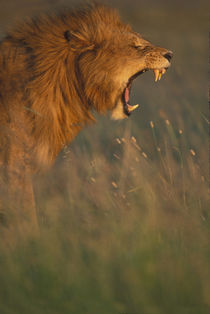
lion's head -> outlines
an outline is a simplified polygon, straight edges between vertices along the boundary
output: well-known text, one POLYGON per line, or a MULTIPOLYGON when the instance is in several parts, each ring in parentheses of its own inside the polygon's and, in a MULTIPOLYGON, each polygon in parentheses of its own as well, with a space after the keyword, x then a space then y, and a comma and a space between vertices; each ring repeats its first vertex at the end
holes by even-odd
POLYGON ((99 6, 95 6, 79 12, 81 19, 80 27, 67 31, 65 34, 70 46, 76 53, 81 52, 77 58, 77 70, 80 84, 82 80, 82 91, 85 95, 86 101, 90 106, 100 112, 105 112, 107 109, 112 111, 111 115, 113 119, 121 119, 127 117, 139 105, 131 106, 129 102, 130 90, 133 81, 136 77, 149 70, 153 70, 155 75, 155 81, 159 80, 169 67, 173 53, 167 49, 155 46, 138 34, 133 31, 129 25, 123 24, 115 10, 99 6))

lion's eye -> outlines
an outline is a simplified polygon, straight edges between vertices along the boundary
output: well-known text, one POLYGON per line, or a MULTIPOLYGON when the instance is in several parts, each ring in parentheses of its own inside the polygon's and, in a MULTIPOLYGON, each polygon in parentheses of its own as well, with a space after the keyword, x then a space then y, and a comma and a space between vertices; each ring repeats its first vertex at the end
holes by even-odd
POLYGON ((138 50, 143 48, 143 46, 141 45, 134 45, 134 48, 138 50))

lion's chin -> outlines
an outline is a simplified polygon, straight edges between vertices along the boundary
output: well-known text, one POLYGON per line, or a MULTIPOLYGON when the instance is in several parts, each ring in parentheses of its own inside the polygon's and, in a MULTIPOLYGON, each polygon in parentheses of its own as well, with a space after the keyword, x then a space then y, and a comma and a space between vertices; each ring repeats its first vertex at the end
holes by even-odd
POLYGON ((116 120, 125 119, 123 118, 128 118, 132 111, 133 111, 140 106, 137 104, 133 106, 126 104, 126 105, 120 101, 119 101, 117 105, 112 111, 111 115, 111 119, 116 120))
POLYGON ((127 116, 129 115, 125 114, 122 101, 120 100, 119 100, 115 108, 112 110, 111 115, 111 119, 116 120, 118 120, 123 119, 129 117, 127 116))

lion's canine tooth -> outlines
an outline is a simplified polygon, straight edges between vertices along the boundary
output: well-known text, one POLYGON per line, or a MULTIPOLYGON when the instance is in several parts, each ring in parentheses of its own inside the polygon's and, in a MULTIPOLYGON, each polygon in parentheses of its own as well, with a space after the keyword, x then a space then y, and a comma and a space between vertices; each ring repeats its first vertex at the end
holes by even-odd
POLYGON ((139 104, 137 104, 133 106, 129 105, 127 105, 128 111, 130 112, 134 111, 138 106, 139 108, 139 104))
POLYGON ((152 70, 154 71, 155 77, 155 81, 156 83, 159 77, 159 70, 157 69, 152 70))
POLYGON ((165 75, 166 69, 162 68, 164 69, 159 70, 158 80, 159 78, 159 81, 164 73, 165 75))

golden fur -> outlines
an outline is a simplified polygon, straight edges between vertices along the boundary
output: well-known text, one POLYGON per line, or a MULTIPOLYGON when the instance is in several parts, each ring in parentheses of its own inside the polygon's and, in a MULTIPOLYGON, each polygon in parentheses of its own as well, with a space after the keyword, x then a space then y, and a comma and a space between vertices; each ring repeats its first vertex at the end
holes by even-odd
POLYGON ((46 167, 52 163, 63 146, 70 142, 87 123, 94 121, 93 110, 103 114, 108 110, 112 111, 113 118, 122 118, 126 116, 123 110, 122 95, 130 77, 143 70, 159 68, 166 68, 171 64, 165 56, 168 50, 154 46, 132 30, 130 26, 122 23, 116 11, 100 5, 93 5, 75 11, 53 16, 43 16, 39 18, 28 20, 18 25, 0 44, 0 161, 2 180, 11 199, 15 199, 16 207, 32 207, 33 193, 31 182, 31 177, 34 172, 46 167))

